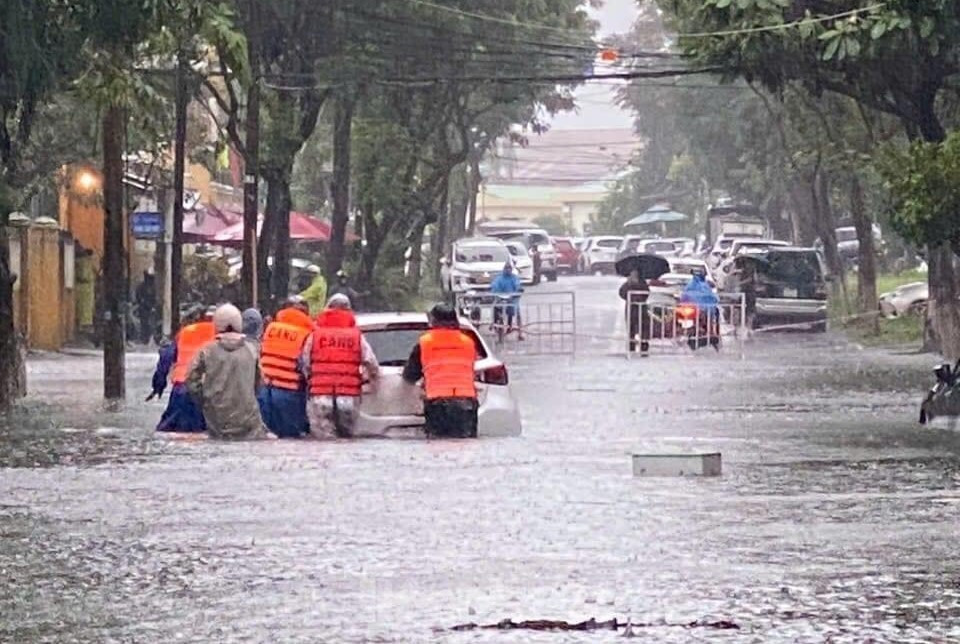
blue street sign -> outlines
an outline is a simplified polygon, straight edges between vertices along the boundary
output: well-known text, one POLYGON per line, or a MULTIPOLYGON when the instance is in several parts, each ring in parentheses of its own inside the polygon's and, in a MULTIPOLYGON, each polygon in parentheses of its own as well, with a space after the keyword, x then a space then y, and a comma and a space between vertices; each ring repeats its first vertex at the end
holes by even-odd
POLYGON ((133 236, 138 239, 158 239, 162 238, 164 231, 164 218, 162 213, 156 212, 136 212, 131 214, 131 225, 133 236))

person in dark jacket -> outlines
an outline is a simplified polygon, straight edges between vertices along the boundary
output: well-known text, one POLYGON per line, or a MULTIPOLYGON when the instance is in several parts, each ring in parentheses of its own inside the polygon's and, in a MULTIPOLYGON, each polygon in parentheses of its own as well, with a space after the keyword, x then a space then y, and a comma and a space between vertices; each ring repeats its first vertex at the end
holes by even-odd
POLYGON ((474 340, 460 329, 459 319, 454 308, 446 304, 437 304, 430 312, 430 330, 423 334, 409 356, 402 375, 403 380, 412 385, 423 379, 425 427, 428 437, 476 438, 478 433, 478 400, 475 382, 475 363, 477 359, 477 350, 474 340))
POLYGON ((625 316, 628 322, 629 346, 631 352, 637 351, 638 337, 640 338, 639 346, 640 352, 646 354, 649 350, 650 317, 646 307, 641 304, 648 300, 649 287, 646 281, 640 277, 639 272, 634 269, 619 290, 619 296, 625 303, 625 316), (636 293, 633 297, 628 297, 631 292, 636 293))
POLYGON ((155 330, 157 297, 155 277, 148 271, 144 271, 142 281, 137 287, 135 295, 137 307, 137 312, 140 324, 140 339, 142 344, 149 344, 155 330))

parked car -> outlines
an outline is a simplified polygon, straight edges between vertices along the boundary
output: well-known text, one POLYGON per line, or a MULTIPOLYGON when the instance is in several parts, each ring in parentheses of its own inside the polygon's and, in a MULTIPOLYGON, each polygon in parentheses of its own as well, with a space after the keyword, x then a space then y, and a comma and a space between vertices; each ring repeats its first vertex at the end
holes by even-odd
POLYGON ((466 238, 453 243, 452 261, 449 272, 449 290, 455 293, 460 293, 471 290, 488 290, 494 277, 502 271, 503 267, 512 257, 503 241, 495 238, 466 238))
POLYGON ((821 254, 814 248, 773 247, 764 251, 742 254, 735 259, 738 280, 741 288, 747 295, 747 315, 752 321, 753 328, 761 328, 766 325, 802 325, 817 331, 825 331, 827 326, 827 275, 821 254))
POLYGON ((522 283, 526 285, 533 284, 535 279, 533 260, 527 248, 521 241, 511 240, 504 243, 513 260, 513 264, 517 274, 520 278, 522 283))
MULTIPOLYGON (((365 385, 355 432, 358 437, 422 437, 424 422, 422 400, 415 387, 401 380, 402 371, 412 349, 429 326, 426 315, 421 313, 375 313, 357 315, 357 324, 372 347, 380 365, 381 374, 375 386, 365 385)), ((518 404, 510 386, 507 367, 494 354, 474 327, 466 319, 461 319, 461 329, 471 337, 476 345, 478 357, 475 367, 479 402, 478 436, 517 436, 521 434, 522 426, 518 404)))
POLYGON ((538 283, 542 277, 550 281, 556 281, 558 273, 557 254, 548 234, 544 229, 518 229, 520 230, 498 231, 491 232, 491 236, 502 240, 515 240, 522 241, 531 252, 531 255, 538 254, 540 263, 539 272, 535 274, 534 282, 538 283))
POLYGON ((618 256, 618 250, 624 238, 617 236, 596 236, 588 238, 580 259, 581 272, 588 273, 602 272, 607 273, 612 273, 618 256))
POLYGON ((674 244, 676 248, 677 256, 682 257, 686 257, 693 256, 697 251, 697 241, 691 238, 683 237, 678 237, 674 238, 666 238, 662 241, 668 241, 674 244))
POLYGON ((712 270, 719 267, 722 262, 730 256, 731 249, 735 241, 740 240, 747 240, 764 241, 763 237, 744 235, 722 235, 717 238, 706 257, 705 260, 712 270))
MULTIPOLYGON (((841 260, 848 266, 855 265, 859 259, 859 241, 855 226, 845 226, 836 228, 837 249, 841 260)), ((879 257, 883 252, 883 240, 880 227, 873 223, 873 232, 875 252, 879 257)), ((821 249, 823 244, 819 239, 814 247, 821 249)))
POLYGON ((580 256, 580 252, 572 238, 564 237, 554 237, 552 240, 557 253, 557 268, 560 273, 573 273, 577 271, 580 256))
POLYGON ((654 254, 666 257, 676 256, 679 254, 677 246, 671 241, 658 238, 653 238, 636 235, 627 235, 623 240, 618 250, 618 258, 624 257, 633 254, 654 254))
POLYGON ((731 244, 728 255, 721 263, 714 272, 716 279, 722 290, 728 290, 726 283, 728 278, 735 267, 735 259, 739 256, 750 253, 754 254, 763 252, 771 248, 778 247, 787 247, 791 245, 787 242, 783 241, 750 238, 743 239, 734 239, 731 244))
POLYGON ((929 297, 929 287, 927 282, 912 282, 898 287, 894 290, 880 295, 879 300, 879 307, 883 315, 889 318, 912 314, 921 314, 925 311, 929 297))
POLYGON ((675 273, 693 274, 696 272, 703 272, 709 281, 714 282, 712 272, 703 260, 691 257, 681 257, 679 258, 669 258, 670 272, 675 273))

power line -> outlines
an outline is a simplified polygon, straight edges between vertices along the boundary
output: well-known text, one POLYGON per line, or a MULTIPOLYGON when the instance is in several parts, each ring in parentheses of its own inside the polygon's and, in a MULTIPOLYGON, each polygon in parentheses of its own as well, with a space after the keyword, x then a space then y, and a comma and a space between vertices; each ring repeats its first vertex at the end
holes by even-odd
POLYGON ((577 33, 571 29, 542 24, 517 21, 479 13, 470 12, 447 6, 436 4, 427 0, 405 0, 409 3, 419 5, 459 16, 472 18, 519 28, 528 28, 544 30, 562 34, 566 36, 577 33))

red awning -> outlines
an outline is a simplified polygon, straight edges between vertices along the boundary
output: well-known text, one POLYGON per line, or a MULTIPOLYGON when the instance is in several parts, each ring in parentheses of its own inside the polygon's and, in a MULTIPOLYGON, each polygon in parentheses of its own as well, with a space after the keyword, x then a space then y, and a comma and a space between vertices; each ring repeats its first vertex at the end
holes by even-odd
POLYGON ((183 231, 183 241, 187 243, 205 243, 222 231, 242 220, 242 214, 219 209, 214 206, 206 205, 184 214, 183 231))
MULTIPOLYGON (((331 232, 329 221, 298 212, 290 212, 290 239, 295 241, 318 242, 324 242, 329 241, 331 232)), ((232 245, 241 243, 243 239, 243 230, 242 215, 239 221, 221 230, 209 238, 208 242, 217 244, 232 245)), ((348 231, 346 236, 348 241, 357 241, 357 237, 348 231)), ((258 220, 257 232, 259 236, 263 221, 262 215, 258 220)))

